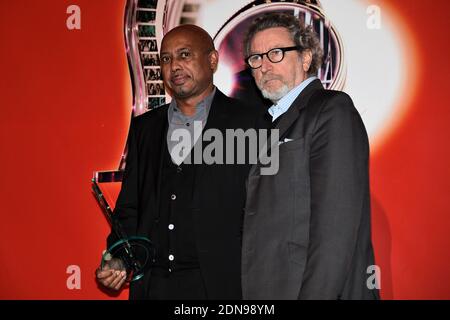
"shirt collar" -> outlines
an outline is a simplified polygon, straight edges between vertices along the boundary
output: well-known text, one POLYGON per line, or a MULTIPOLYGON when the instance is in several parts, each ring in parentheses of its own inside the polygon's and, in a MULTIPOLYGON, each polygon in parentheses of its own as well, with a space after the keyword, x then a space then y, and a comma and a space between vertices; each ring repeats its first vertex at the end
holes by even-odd
POLYGON ((306 87, 308 85, 314 80, 319 79, 315 76, 311 76, 292 89, 275 104, 271 106, 268 110, 269 113, 272 117, 272 122, 274 121, 288 110, 294 101, 299 95, 306 87))
POLYGON ((206 120, 209 113, 214 96, 216 92, 216 88, 214 85, 212 92, 197 104, 195 114, 191 116, 187 116, 182 113, 178 107, 175 99, 172 99, 169 105, 168 112, 168 120, 170 124, 175 117, 181 119, 193 119, 206 120), (202 119, 204 115, 205 119, 202 119))

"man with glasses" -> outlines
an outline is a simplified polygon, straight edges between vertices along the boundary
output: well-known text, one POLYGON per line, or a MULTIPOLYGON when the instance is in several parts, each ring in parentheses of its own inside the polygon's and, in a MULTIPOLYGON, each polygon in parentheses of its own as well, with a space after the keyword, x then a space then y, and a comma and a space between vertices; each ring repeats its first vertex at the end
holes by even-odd
POLYGON ((316 75, 322 64, 322 51, 317 37, 311 28, 305 27, 295 16, 279 13, 271 13, 258 18, 249 27, 244 42, 245 61, 251 69, 256 84, 264 97, 272 101, 273 105, 268 110, 273 129, 279 129, 279 169, 276 175, 260 175, 259 165, 252 166, 248 180, 243 232, 242 271, 243 298, 248 299, 378 299, 378 290, 377 275, 367 270, 374 270, 374 258, 371 239, 369 176, 368 170, 369 148, 367 134, 363 123, 349 96, 342 92, 325 90, 316 75))

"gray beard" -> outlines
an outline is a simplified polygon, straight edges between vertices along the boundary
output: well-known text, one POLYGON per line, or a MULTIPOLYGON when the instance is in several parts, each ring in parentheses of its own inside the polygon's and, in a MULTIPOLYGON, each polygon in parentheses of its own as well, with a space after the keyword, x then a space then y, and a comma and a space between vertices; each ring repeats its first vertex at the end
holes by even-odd
POLYGON ((262 94, 264 98, 268 99, 274 103, 275 104, 290 91, 289 87, 285 84, 283 84, 282 87, 275 91, 271 92, 268 91, 260 88, 262 94))

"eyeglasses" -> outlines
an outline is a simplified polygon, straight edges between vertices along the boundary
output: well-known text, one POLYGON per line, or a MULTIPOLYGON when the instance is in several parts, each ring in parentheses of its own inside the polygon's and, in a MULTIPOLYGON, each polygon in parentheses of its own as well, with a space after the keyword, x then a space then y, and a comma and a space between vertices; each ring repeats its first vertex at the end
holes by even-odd
POLYGON ((282 61, 284 57, 284 53, 288 51, 299 50, 303 48, 300 46, 292 46, 290 47, 278 48, 274 48, 265 53, 257 54, 253 54, 246 58, 245 60, 248 65, 253 69, 261 68, 262 64, 263 58, 266 55, 269 61, 273 63, 278 63, 282 61))

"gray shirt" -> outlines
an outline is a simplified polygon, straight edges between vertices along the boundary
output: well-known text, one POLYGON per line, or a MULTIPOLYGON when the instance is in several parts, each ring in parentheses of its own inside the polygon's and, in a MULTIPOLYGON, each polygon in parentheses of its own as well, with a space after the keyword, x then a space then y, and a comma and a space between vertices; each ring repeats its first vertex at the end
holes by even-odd
POLYGON ((203 129, 206 123, 214 96, 216 92, 216 86, 213 90, 210 95, 209 95, 199 102, 196 108, 195 114, 191 116, 187 116, 180 111, 174 98, 172 100, 168 109, 168 121, 167 146, 173 162, 178 165, 185 160, 190 151, 191 150, 184 150, 181 154, 177 152, 172 153, 172 151, 176 145, 180 143, 178 140, 172 141, 171 137, 175 130, 179 129, 183 129, 189 133, 191 140, 191 146, 192 148, 200 137, 194 135, 194 120, 198 125, 201 121, 201 129, 203 129))

